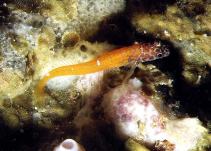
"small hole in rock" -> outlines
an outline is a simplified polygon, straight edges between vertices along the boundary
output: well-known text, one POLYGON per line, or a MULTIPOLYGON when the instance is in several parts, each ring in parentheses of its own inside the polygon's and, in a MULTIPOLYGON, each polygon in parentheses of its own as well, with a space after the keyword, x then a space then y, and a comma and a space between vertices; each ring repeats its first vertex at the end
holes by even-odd
POLYGON ((80 50, 84 52, 88 51, 87 50, 87 47, 85 45, 81 45, 80 50))

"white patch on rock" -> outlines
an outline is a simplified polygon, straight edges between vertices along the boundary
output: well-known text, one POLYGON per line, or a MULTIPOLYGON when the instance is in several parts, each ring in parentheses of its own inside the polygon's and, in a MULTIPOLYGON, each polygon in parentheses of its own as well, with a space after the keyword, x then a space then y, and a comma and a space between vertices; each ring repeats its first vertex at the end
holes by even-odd
POLYGON ((49 80, 47 84, 48 88, 51 90, 67 90, 69 87, 70 89, 70 87, 73 82, 74 81, 78 79, 80 77, 78 76, 60 76, 56 77, 52 79, 49 80))
POLYGON ((197 118, 188 118, 172 120, 158 112, 158 111, 153 104, 151 99, 144 95, 141 91, 134 88, 133 82, 130 81, 129 84, 124 84, 111 90, 111 91, 104 95, 102 106, 104 109, 105 114, 111 122, 113 122, 120 137, 124 139, 131 138, 144 141, 144 142, 153 144, 157 141, 162 141, 166 140, 175 145, 174 151, 188 151, 194 149, 199 141, 207 131, 200 123, 197 118))
POLYGON ((105 95, 103 105, 105 111, 109 118, 113 121, 117 128, 116 128, 121 137, 125 138, 130 137, 140 139, 138 140, 143 140, 147 142, 153 142, 157 140, 158 139, 162 139, 162 141, 165 137, 165 133, 163 133, 163 117, 159 115, 158 111, 156 109, 153 105, 149 100, 148 98, 140 94, 140 92, 135 90, 130 86, 132 85, 123 85, 113 90, 109 93, 105 95), (116 95, 116 93, 119 93, 119 96, 116 95))
POLYGON ((53 150, 55 151, 84 151, 82 148, 75 140, 71 139, 67 139, 65 140, 58 146, 53 150))
POLYGON ((174 144, 176 144, 175 147, 175 151, 188 151, 194 149, 197 143, 203 136, 203 135, 206 131, 207 130, 203 127, 201 125, 200 121, 196 118, 183 118, 185 119, 181 119, 170 121, 167 123, 166 124, 166 133, 168 134, 167 139, 169 141, 174 144))
POLYGON ((129 84, 130 84, 136 89, 141 88, 142 84, 143 85, 142 81, 135 77, 135 78, 129 80, 129 84))

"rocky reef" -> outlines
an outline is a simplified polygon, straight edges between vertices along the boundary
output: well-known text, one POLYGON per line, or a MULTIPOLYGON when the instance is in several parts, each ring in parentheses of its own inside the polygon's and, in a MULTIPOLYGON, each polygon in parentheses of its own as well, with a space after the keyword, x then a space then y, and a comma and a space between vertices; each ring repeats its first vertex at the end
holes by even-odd
POLYGON ((158 6, 158 8, 153 9, 153 5, 141 3, 138 5, 132 5, 133 9, 138 10, 133 13, 132 21, 138 32, 145 34, 151 34, 157 38, 160 38, 164 40, 169 40, 173 45, 179 49, 183 66, 183 70, 182 74, 186 81, 192 84, 196 85, 201 83, 208 75, 209 77, 210 59, 211 51, 208 45, 211 41, 210 34, 210 20, 211 22, 210 8, 211 6, 209 1, 194 1, 182 0, 173 3, 170 1, 165 4, 159 6, 159 1, 154 7, 158 6), (146 9, 140 9, 144 7, 146 9))
MULTIPOLYGON (((210 107, 211 93, 211 50, 210 46, 211 40, 211 2, 207 0, 168 0, 162 1, 148 0, 46 0, 2 0, 0 4, 0 134, 0 150, 34 151, 41 150, 83 150, 90 151, 147 151, 151 150, 160 151, 205 151, 210 149, 211 139, 210 133, 211 117, 210 107), (141 63, 141 59, 133 60, 129 57, 126 65, 93 73, 79 75, 59 76, 48 80, 44 88, 44 95, 37 96, 35 91, 40 80, 55 68, 87 62, 105 53, 110 52, 114 49, 119 48, 126 50, 128 45, 143 44, 151 51, 154 43, 170 52, 164 58, 159 56, 155 59, 148 58, 148 62, 141 63)), ((116 58, 122 61, 123 55, 116 58)), ((115 64, 116 62, 106 62, 110 65, 115 64)), ((150 53, 145 53, 146 59, 150 53)))
MULTIPOLYGON (((112 46, 105 43, 99 44, 91 44, 88 42, 81 40, 92 35, 96 32, 100 22, 112 13, 116 13, 124 9, 124 2, 106 1, 105 3, 100 1, 99 2, 77 1, 55 1, 47 1, 43 2, 38 0, 39 1, 15 1, 2 3, 2 18, 4 19, 1 24, 0 44, 1 60, 0 64, 1 72, 0 80, 1 82, 0 89, 1 111, 3 118, 9 126, 18 127, 23 123, 39 119, 41 115, 37 111, 39 108, 36 103, 36 99, 33 98, 33 88, 36 84, 37 80, 45 74, 45 73, 53 68, 67 64, 74 64, 91 59, 97 56, 105 50, 112 49, 112 46), (94 16, 93 11, 99 11, 98 17, 94 16), (112 2, 112 7, 105 7, 112 2), (90 22, 86 19, 94 20, 90 22), (3 15, 8 15, 7 18, 3 15), (11 108, 10 106, 15 106, 11 108)), ((74 89, 70 96, 64 95, 68 100, 74 98, 82 98, 81 93, 83 86, 78 82, 79 90, 74 89)), ((63 111, 57 106, 54 111, 49 105, 51 114, 54 115, 56 110, 58 114, 68 114, 71 109, 66 109, 63 111)), ((73 77, 72 81, 78 81, 95 80, 96 76, 86 79, 82 78, 78 79, 73 77)), ((77 102, 81 105, 80 101, 71 100, 71 102, 77 102)), ((53 97, 57 97, 58 95, 51 94, 53 97)), ((73 82, 73 86, 77 83, 73 82)), ((69 87, 67 83, 65 87, 69 87)), ((43 121, 48 121, 48 118, 43 121)), ((84 90, 88 92, 90 90, 84 90)), ((63 107, 65 106, 63 101, 63 107)))

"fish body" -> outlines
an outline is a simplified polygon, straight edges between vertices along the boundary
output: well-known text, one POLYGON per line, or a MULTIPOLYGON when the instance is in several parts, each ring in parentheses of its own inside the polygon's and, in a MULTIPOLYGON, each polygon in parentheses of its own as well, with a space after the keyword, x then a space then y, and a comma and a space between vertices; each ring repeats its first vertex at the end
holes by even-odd
POLYGON ((169 52, 167 48, 162 45, 158 42, 156 42, 152 44, 134 43, 133 45, 117 49, 107 52, 96 58, 90 61, 78 64, 63 66, 54 69, 48 72, 39 82, 36 88, 35 92, 39 95, 43 95, 44 93, 44 88, 47 82, 51 79, 55 77, 62 76, 79 75, 83 75, 97 72, 123 66, 128 64, 131 62, 136 61, 143 62, 150 61, 165 57, 169 55, 169 52))

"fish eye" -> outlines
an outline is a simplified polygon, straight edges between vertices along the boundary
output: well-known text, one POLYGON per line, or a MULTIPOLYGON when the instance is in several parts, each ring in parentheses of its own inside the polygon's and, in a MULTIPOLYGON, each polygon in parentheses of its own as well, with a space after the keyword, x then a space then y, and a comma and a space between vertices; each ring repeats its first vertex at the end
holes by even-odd
POLYGON ((157 57, 161 58, 163 56, 160 52, 159 54, 158 52, 157 57))

